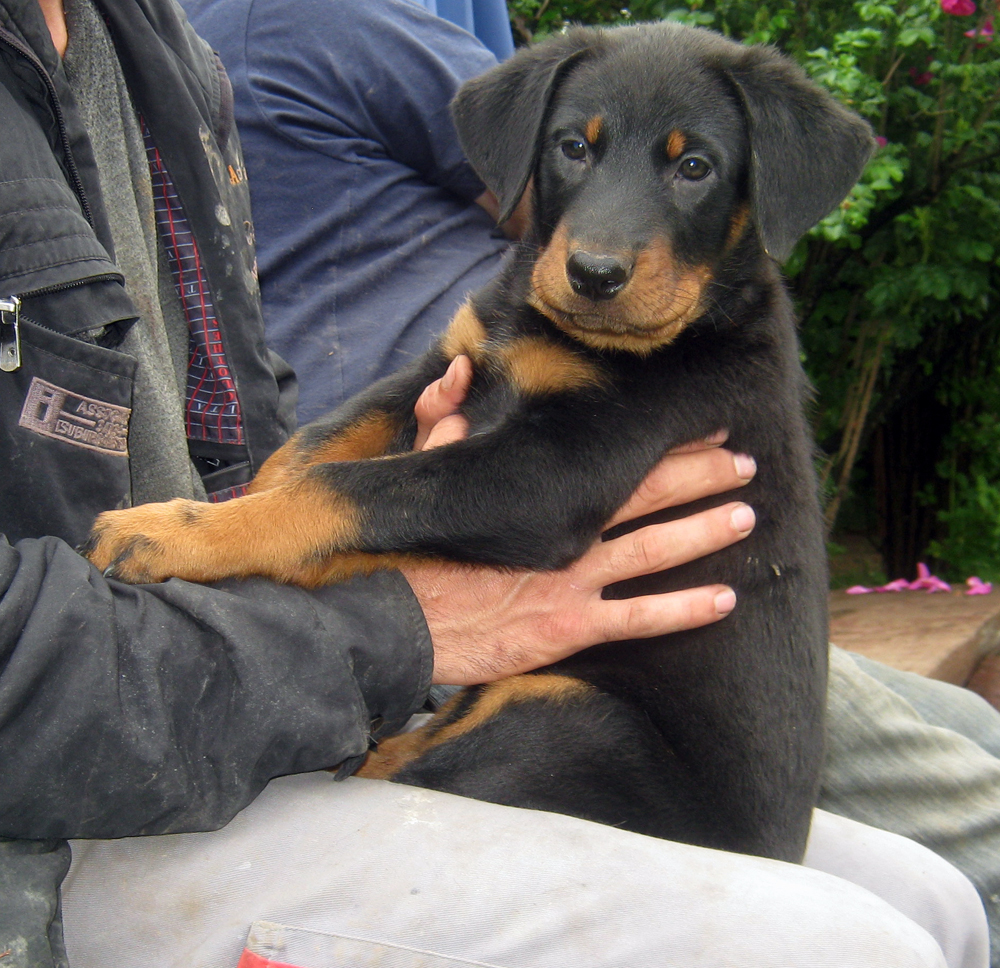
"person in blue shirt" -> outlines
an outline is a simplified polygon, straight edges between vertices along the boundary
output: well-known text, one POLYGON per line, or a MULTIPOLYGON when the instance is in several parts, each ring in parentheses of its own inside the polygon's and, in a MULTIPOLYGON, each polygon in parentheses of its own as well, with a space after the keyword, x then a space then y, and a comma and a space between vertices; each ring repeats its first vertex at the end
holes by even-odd
POLYGON ((299 422, 311 421, 428 348, 466 296, 494 275, 507 245, 489 213, 491 200, 461 152, 447 106, 461 83, 495 65, 496 57, 470 34, 408 0, 297 0, 293 9, 279 0, 193 0, 185 6, 193 25, 219 52, 236 92, 235 111, 249 175, 263 304, 269 344, 293 366, 299 379, 299 422))

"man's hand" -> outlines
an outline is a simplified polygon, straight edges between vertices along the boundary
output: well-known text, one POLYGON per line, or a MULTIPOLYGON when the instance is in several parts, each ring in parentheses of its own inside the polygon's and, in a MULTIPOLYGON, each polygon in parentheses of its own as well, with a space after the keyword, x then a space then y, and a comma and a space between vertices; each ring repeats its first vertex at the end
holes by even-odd
MULTIPOLYGON (((460 685, 482 683, 541 667, 601 642, 656 635, 702 626, 726 616, 735 606, 735 593, 724 584, 624 600, 603 600, 603 587, 629 578, 665 570, 726 547, 748 535, 754 526, 754 512, 745 504, 734 502, 669 523, 649 526, 609 541, 598 541, 578 562, 559 572, 525 572, 429 561, 402 569, 424 612, 435 652, 433 682, 460 685)), ((699 448, 689 446, 664 458, 607 526, 739 487, 751 480, 756 469, 752 459, 720 448, 726 436, 720 433, 699 448)), ((444 377, 427 388, 417 404, 418 446, 426 449, 464 437, 468 425, 454 411, 464 397, 472 375, 471 361, 459 356, 444 377)))
POLYGON ((472 380, 473 370, 471 360, 462 354, 452 361, 443 377, 431 384, 423 391, 414 408, 418 428, 413 450, 427 450, 466 437, 468 430, 468 423, 464 417, 455 412, 464 399, 472 380))

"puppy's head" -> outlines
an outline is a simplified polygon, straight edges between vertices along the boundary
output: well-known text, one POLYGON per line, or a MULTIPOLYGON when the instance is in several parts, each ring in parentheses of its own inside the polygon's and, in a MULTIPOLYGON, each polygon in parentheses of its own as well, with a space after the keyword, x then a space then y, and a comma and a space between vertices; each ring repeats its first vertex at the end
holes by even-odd
POLYGON ((577 29, 525 51, 462 88, 452 108, 466 155, 500 202, 502 220, 509 216, 530 183, 533 194, 533 241, 538 247, 529 300, 561 329, 595 348, 647 352, 668 343, 705 310, 707 288, 723 263, 747 237, 782 262, 800 236, 839 203, 854 184, 874 145, 868 125, 807 79, 797 66, 771 49, 735 44, 713 33, 670 23, 608 30, 577 29))

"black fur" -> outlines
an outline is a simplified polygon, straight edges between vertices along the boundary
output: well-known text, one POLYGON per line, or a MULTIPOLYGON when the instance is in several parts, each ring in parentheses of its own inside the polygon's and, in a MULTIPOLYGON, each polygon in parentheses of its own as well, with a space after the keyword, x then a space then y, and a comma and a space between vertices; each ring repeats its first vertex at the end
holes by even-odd
MULTIPOLYGON (((494 346, 537 332, 597 363, 608 378, 603 386, 531 398, 519 396, 496 374, 481 372, 466 408, 474 434, 464 443, 414 458, 394 481, 411 518, 426 525, 407 547, 464 560, 538 568, 560 567, 581 553, 667 448, 727 427, 730 447, 756 457, 758 476, 739 496, 756 508, 757 526, 748 540, 690 565, 617 588, 619 597, 724 581, 736 588, 739 605, 724 621, 691 632, 593 648, 551 669, 598 686, 593 698, 566 703, 532 700, 509 705, 484 725, 429 751, 395 776, 397 780, 510 804, 555 810, 663 837, 791 860, 802 858, 820 771, 827 646, 827 579, 810 439, 803 416, 806 382, 800 367, 792 308, 771 255, 784 259, 800 235, 842 199, 872 150, 870 130, 772 50, 744 47, 705 32, 662 25, 601 32, 578 30, 522 54, 465 87, 455 102, 455 118, 468 155, 508 215, 533 176, 535 227, 496 281, 471 301, 494 346), (659 236, 686 262, 712 268, 704 312, 667 345, 646 354, 583 347, 524 302, 533 266, 560 223, 594 249, 635 251, 659 236), (671 129, 713 166, 713 183, 677 184, 661 151, 671 129), (567 162, 559 143, 580 133, 590 116, 602 117, 602 134, 586 167, 567 162), (733 214, 748 201, 752 226, 727 250, 733 214), (413 516, 414 492, 447 513, 413 516)), ((376 492, 387 482, 348 480, 352 471, 331 466, 330 483, 378 509, 370 550, 399 550, 400 530, 376 492)), ((419 375, 414 386, 440 370, 444 359, 419 375)))

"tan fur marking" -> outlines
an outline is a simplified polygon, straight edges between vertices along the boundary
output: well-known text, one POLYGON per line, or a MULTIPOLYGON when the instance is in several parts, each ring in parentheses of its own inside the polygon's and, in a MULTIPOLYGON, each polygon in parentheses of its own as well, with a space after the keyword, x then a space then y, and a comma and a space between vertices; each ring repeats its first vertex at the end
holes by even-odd
POLYGON ((345 428, 329 438, 305 456, 307 466, 329 463, 367 459, 385 455, 399 428, 396 421, 384 412, 374 411, 363 416, 355 423, 345 428))
POLYGON ((560 222, 553 233, 547 246, 541 251, 532 271, 532 282, 533 290, 550 296, 557 305, 565 300, 579 298, 572 292, 566 272, 566 266, 569 255, 569 245, 568 232, 564 223, 560 222))
POLYGON ((248 488, 248 493, 253 494, 300 478, 305 469, 317 464, 366 459, 384 455, 398 430, 396 422, 385 412, 375 411, 364 415, 353 424, 331 435, 311 451, 306 450, 301 435, 297 434, 267 459, 248 488))
POLYGON ((562 703, 589 696, 596 692, 595 687, 579 679, 553 674, 518 675, 493 683, 485 688, 475 703, 461 719, 443 726, 439 726, 439 720, 446 720, 462 694, 457 695, 438 711, 433 720, 419 730, 391 738, 379 744, 378 750, 370 754, 357 775, 371 778, 390 779, 404 767, 432 749, 481 727, 510 704, 538 700, 562 703))
POLYGON ((584 133, 587 141, 591 146, 596 144, 601 134, 603 126, 603 118, 599 115, 593 117, 587 122, 584 133))
POLYGON ((668 137, 666 148, 666 152, 668 160, 673 161, 680 157, 686 146, 686 139, 683 133, 676 129, 671 131, 668 137))
POLYGON ((390 779, 407 765, 417 759, 436 743, 431 742, 439 731, 441 722, 446 720, 465 694, 464 691, 453 696, 436 712, 432 720, 416 730, 391 737, 379 743, 377 750, 370 753, 356 775, 360 777, 375 779, 390 779))
POLYGON ((724 252, 726 255, 737 245, 745 233, 749 222, 750 215, 749 206, 744 203, 734 213, 730 222, 730 228, 725 245, 724 252))
POLYGON ((634 268, 629 282, 615 299, 596 303, 574 292, 570 286, 565 267, 569 252, 576 243, 569 240, 564 226, 560 224, 536 262, 527 301, 567 334, 596 349, 625 351, 644 355, 673 341, 685 327, 703 313, 702 295, 713 274, 709 266, 687 266, 675 259, 667 240, 656 239, 636 255, 634 268))
POLYGON ((359 574, 368 575, 380 570, 399 570, 420 560, 420 556, 403 554, 337 553, 333 554, 325 561, 312 566, 302 565, 290 583, 309 588, 319 587, 347 580, 359 574))
POLYGON ((247 493, 256 493, 289 481, 301 475, 303 464, 302 456, 299 446, 299 436, 295 435, 269 457, 264 463, 248 487, 247 493))
POLYGON ((503 224, 502 229, 508 239, 524 239, 533 218, 534 178, 533 174, 528 180, 522 196, 509 219, 503 224))
POLYGON ((441 347, 445 355, 450 359, 463 354, 469 356, 475 361, 481 353, 481 348, 487 337, 486 330, 472 308, 470 302, 466 302, 458 309, 442 339, 441 347))
POLYGON ((335 554, 338 547, 349 549, 358 541, 358 513, 347 497, 333 493, 318 480, 302 478, 223 503, 212 505, 178 499, 164 504, 152 504, 101 514, 95 524, 96 544, 89 557, 98 568, 105 569, 130 549, 128 556, 116 566, 116 575, 127 581, 161 581, 173 576, 203 583, 227 577, 267 576, 277 581, 311 586, 377 567, 392 567, 398 561, 371 555, 335 554))
POLYGON ((603 382, 603 375, 597 367, 571 350, 540 337, 530 337, 521 339, 500 349, 496 354, 502 361, 513 383, 526 395, 541 395, 599 385, 603 382))
POLYGON ((423 728, 393 737, 380 743, 377 750, 369 753, 365 761, 355 775, 362 778, 390 780, 407 765, 420 757, 428 748, 426 735, 423 728))
POLYGON ((546 674, 514 676, 491 684, 485 688, 474 705, 461 719, 442 728, 434 736, 431 746, 436 746, 476 729, 495 717, 506 706, 513 703, 542 700, 560 703, 592 694, 596 691, 592 685, 579 679, 550 673, 546 674))

